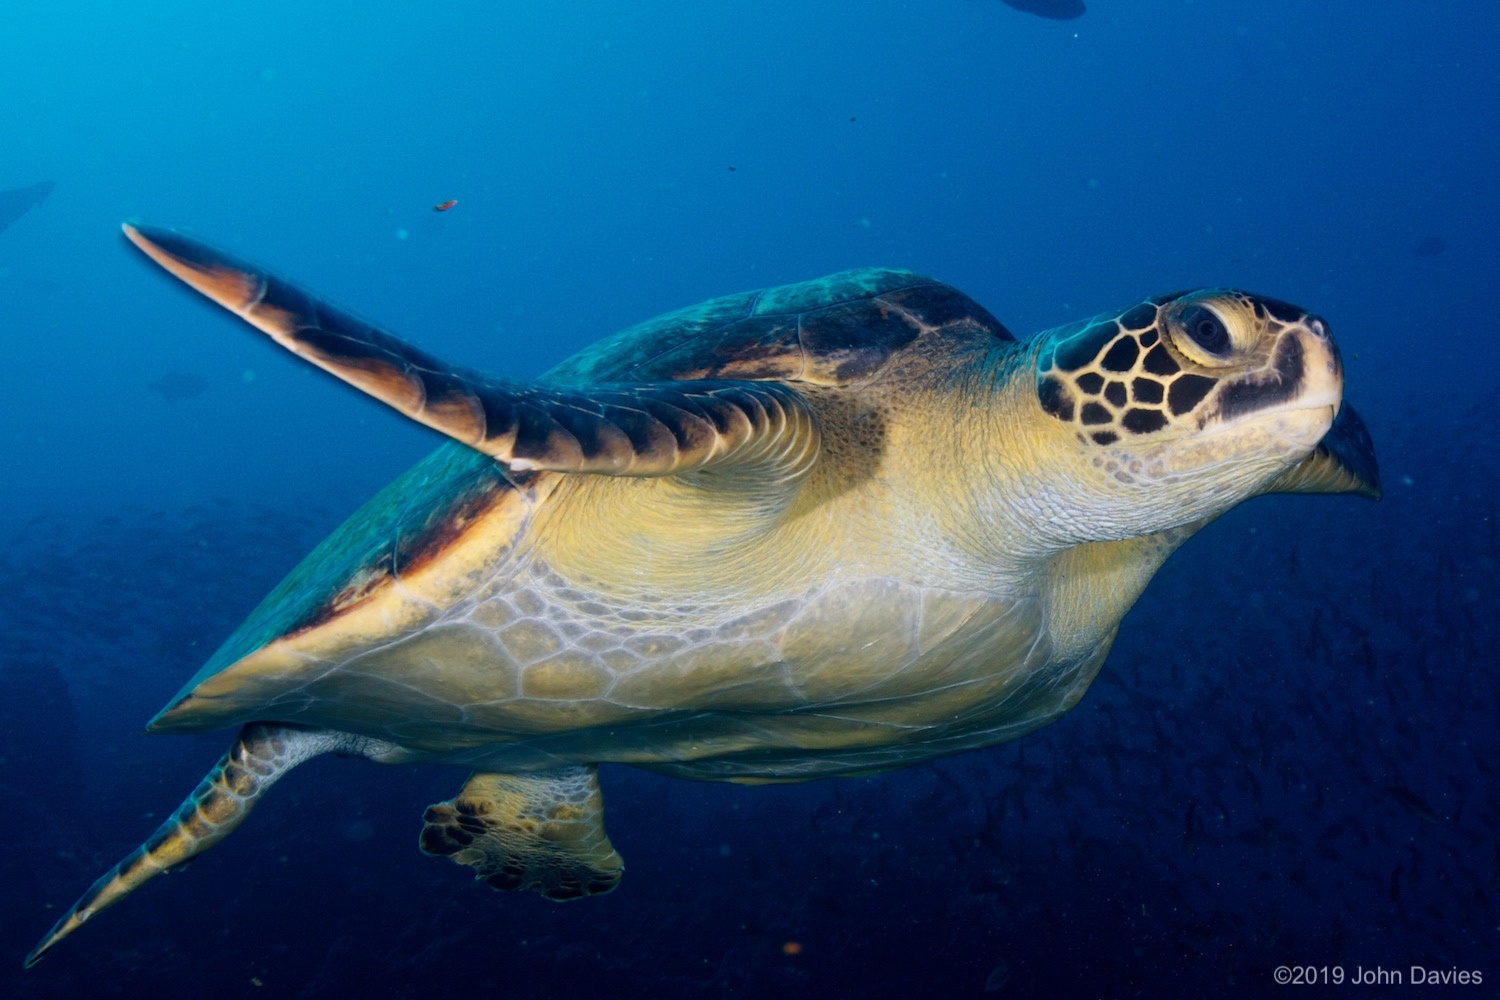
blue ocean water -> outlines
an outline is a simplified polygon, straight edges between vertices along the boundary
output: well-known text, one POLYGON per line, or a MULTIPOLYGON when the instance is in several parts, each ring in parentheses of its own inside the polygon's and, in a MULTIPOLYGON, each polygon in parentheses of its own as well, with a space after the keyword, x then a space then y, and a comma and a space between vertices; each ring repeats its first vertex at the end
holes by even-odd
POLYGON ((0 9, 0 191, 56 184, 0 234, 0 476, 0 882, 0 996, 426 996, 436 991, 535 996, 1191 996, 1276 993, 1276 966, 1500 974, 1500 700, 1497 696, 1497 342, 1492 335, 1500 11, 1458 2, 1091 0, 1079 19, 1047 20, 990 0, 838 2, 599 0, 583 4, 17 2, 0 9), (874 264, 909 267, 960 286, 1021 334, 1186 286, 1237 285, 1299 303, 1329 318, 1345 354, 1348 393, 1377 439, 1386 498, 1263 497, 1216 522, 1170 561, 1133 611, 1095 687, 1068 718, 1017 743, 876 777, 764 789, 697 785, 606 767, 610 830, 630 869, 617 893, 570 906, 492 893, 415 848, 421 808, 456 791, 463 772, 319 759, 281 783, 239 832, 179 875, 147 887, 22 974, 20 959, 92 879, 141 841, 217 759, 231 736, 145 737, 140 728, 300 556, 366 498, 435 445, 439 438, 310 369, 156 274, 117 234, 126 218, 184 228, 325 293, 448 358, 531 376, 610 331, 710 296, 874 264))

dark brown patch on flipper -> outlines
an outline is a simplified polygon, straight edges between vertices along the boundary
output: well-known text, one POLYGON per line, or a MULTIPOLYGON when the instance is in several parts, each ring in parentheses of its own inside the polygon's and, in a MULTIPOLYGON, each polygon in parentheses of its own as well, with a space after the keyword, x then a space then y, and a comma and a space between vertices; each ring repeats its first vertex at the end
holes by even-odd
POLYGON ((603 824, 602 799, 594 767, 573 767, 537 774, 513 775, 474 773, 456 798, 427 808, 419 844, 425 853, 447 857, 476 870, 476 877, 497 890, 538 892, 553 900, 565 901, 608 892, 616 887, 623 871, 622 860, 609 841, 603 824))
POLYGON ((810 464, 818 449, 818 426, 798 391, 779 383, 717 380, 602 384, 585 388, 487 375, 446 363, 284 281, 174 232, 125 226, 126 236, 168 271, 271 336, 279 344, 409 416, 522 471, 543 470, 630 476, 663 476, 705 468, 752 465, 774 477, 792 477, 810 464))
POLYGON ((350 736, 256 723, 245 727, 236 743, 168 820, 160 826, 149 839, 98 880, 83 895, 24 960, 27 967, 34 965, 46 952, 96 914, 114 904, 157 875, 175 870, 225 837, 243 821, 260 797, 283 775, 298 764, 321 753, 359 748, 346 745, 350 736))

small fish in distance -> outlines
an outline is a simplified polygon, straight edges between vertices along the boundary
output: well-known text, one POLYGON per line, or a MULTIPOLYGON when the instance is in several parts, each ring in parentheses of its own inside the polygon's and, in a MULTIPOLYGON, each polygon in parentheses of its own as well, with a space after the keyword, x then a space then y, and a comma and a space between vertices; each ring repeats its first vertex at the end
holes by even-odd
POLYGON ((209 384, 207 379, 197 374, 176 372, 167 372, 147 386, 169 402, 175 402, 181 399, 195 398, 200 395, 207 389, 209 384))
POLYGON ((1415 257, 1435 257, 1440 255, 1446 250, 1447 244, 1441 236, 1433 235, 1424 239, 1413 248, 1412 252, 1415 257))
POLYGON ((1013 9, 1048 19, 1065 20, 1078 18, 1087 11, 1083 0, 1001 0, 1005 4, 1013 9))
POLYGON ((44 181, 37 184, 22 188, 0 191, 0 231, 1 233, 31 209, 45 200, 55 186, 53 181, 44 181))

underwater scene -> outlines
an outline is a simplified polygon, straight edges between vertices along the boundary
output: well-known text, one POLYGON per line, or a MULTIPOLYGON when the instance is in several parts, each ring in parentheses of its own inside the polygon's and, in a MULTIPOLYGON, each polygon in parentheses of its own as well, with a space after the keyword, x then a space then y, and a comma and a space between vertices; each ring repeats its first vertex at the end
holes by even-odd
POLYGON ((1254 997, 1366 987, 1369 995, 1491 995, 1500 981, 1500 344, 1493 331, 1500 162, 1500 11, 1480 4, 1270 0, 604 0, 470 4, 17 0, 0 21, 0 552, 0 997, 58 997, 1254 997))

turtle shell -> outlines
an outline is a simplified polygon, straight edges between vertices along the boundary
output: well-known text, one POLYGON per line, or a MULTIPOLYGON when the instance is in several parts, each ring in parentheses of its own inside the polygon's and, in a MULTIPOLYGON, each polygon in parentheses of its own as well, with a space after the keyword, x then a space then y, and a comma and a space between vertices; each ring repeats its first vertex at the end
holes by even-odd
MULTIPOLYGON (((149 726, 154 731, 203 731, 259 717, 337 726, 341 720, 301 689, 308 671, 337 671, 342 655, 420 631, 496 572, 563 477, 558 472, 520 473, 463 444, 450 441, 375 496, 303 560, 266 598, 149 726)), ((953 287, 901 269, 859 269, 808 282, 722 297, 644 322, 598 342, 555 367, 540 381, 582 388, 603 383, 697 380, 750 380, 826 386, 850 385, 875 374, 895 355, 943 339, 1016 340, 987 310, 953 287)), ((336 330, 342 314, 300 292, 325 328, 336 330)))
POLYGON ((846 385, 877 372, 893 354, 910 346, 924 334, 975 334, 1014 342, 1014 336, 982 306, 955 288, 905 270, 870 268, 847 271, 807 282, 721 297, 640 323, 583 350, 549 372, 547 378, 577 384, 630 380, 728 379, 775 380, 825 385, 846 385))

